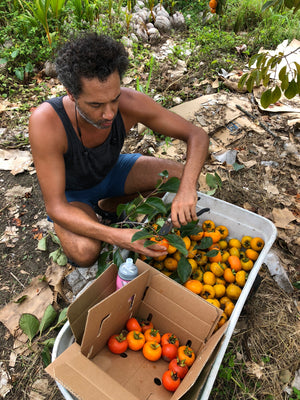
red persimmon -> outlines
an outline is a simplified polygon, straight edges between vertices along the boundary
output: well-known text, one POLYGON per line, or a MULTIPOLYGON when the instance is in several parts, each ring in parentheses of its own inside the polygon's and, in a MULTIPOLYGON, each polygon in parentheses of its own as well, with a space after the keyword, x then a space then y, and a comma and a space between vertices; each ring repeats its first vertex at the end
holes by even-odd
POLYGON ((165 371, 162 377, 162 383, 165 388, 169 391, 174 392, 178 387, 181 381, 177 374, 170 370, 166 370, 168 371, 165 371))
POLYGON ((121 334, 115 334, 110 337, 107 343, 109 349, 112 353, 119 354, 123 353, 127 350, 128 346, 128 342, 126 338, 127 337, 122 334, 124 333, 119 333, 121 334))
POLYGON ((165 361, 169 362, 173 359, 177 357, 178 353, 178 349, 176 345, 171 343, 168 343, 162 346, 162 357, 165 361))
POLYGON ((163 334, 161 338, 161 345, 168 344, 168 343, 175 344, 178 348, 179 346, 179 339, 176 337, 177 336, 169 332, 164 334, 163 334))
POLYGON ((147 320, 143 320, 140 322, 141 328, 142 326, 142 330, 143 334, 146 330, 150 329, 153 329, 154 327, 152 322, 147 320))
POLYGON ((128 332, 131 331, 136 331, 141 332, 142 330, 142 328, 137 319, 133 317, 132 317, 128 319, 126 323, 126 329, 128 332))
POLYGON ((188 372, 188 368, 185 362, 185 360, 179 360, 178 356, 177 358, 172 359, 169 364, 169 370, 170 370, 177 374, 177 376, 181 379, 183 379, 187 373, 188 372))

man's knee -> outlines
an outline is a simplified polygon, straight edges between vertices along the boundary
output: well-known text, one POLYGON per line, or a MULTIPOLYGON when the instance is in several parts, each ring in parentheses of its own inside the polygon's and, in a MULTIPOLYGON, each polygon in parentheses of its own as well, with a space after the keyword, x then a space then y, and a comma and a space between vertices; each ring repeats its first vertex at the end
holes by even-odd
POLYGON ((101 242, 98 241, 85 239, 81 242, 80 240, 76 245, 71 247, 73 248, 68 248, 63 246, 63 250, 68 258, 75 263, 80 267, 86 268, 91 266, 98 260, 99 254, 101 250, 101 242))

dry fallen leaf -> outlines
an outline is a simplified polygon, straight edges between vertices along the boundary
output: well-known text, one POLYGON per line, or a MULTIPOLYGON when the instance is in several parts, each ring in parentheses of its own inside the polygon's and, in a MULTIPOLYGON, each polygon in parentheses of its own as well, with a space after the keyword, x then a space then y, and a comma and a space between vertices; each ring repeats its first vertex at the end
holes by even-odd
POLYGON ((0 321, 5 325, 12 335, 15 335, 18 329, 20 316, 24 313, 30 313, 34 315, 39 319, 41 319, 47 306, 52 303, 53 299, 53 294, 51 290, 48 285, 48 283, 44 281, 42 276, 38 276, 33 278, 29 286, 12 301, 0 310, 0 321), (23 296, 27 296, 25 300, 20 304, 13 302, 23 296))
POLYGON ((274 221, 276 227, 286 229, 288 226, 288 224, 296 219, 292 212, 289 209, 285 208, 283 209, 273 208, 272 213, 274 221))

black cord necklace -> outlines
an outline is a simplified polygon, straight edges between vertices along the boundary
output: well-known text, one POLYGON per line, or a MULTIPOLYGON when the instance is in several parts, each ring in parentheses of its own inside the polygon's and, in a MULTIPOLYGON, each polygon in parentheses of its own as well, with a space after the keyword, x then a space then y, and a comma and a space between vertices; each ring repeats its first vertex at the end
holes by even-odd
POLYGON ((82 135, 81 130, 79 126, 77 114, 77 107, 75 103, 75 113, 76 125, 80 141, 82 145, 83 149, 83 153, 84 155, 88 155, 88 150, 84 145, 82 139, 82 135))

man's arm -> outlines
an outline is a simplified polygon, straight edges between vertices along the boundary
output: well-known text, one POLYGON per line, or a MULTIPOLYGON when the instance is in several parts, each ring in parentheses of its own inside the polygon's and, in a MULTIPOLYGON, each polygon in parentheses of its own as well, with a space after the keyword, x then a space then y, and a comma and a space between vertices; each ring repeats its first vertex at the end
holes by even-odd
POLYGON ((139 92, 128 89, 122 89, 123 91, 120 102, 120 109, 127 115, 131 125, 133 125, 139 122, 160 134, 183 140, 187 145, 186 161, 179 189, 173 201, 171 214, 174 225, 178 227, 192 220, 197 220, 196 207, 197 197, 196 188, 200 172, 205 162, 208 153, 209 139, 207 134, 202 128, 198 127, 176 114, 162 107, 149 97, 139 92))
POLYGON ((98 222, 81 209, 67 202, 65 195, 65 167, 63 155, 67 148, 67 140, 63 125, 55 112, 49 104, 43 104, 36 109, 30 118, 29 129, 29 134, 32 153, 37 174, 44 200, 47 213, 54 222, 65 229, 78 235, 117 245, 123 248, 154 257, 162 254, 161 249, 165 254, 165 249, 157 245, 153 245, 150 249, 143 246, 144 241, 137 241, 131 244, 131 239, 136 230, 130 229, 118 229, 106 226, 98 222))

